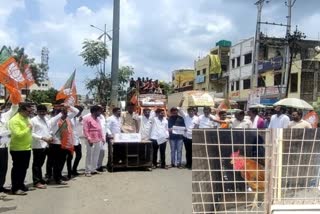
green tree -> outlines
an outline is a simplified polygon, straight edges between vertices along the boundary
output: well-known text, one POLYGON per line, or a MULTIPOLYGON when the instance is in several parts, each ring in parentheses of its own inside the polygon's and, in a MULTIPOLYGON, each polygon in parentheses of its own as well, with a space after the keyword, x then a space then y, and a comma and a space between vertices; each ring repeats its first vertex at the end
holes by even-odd
POLYGON ((160 82, 160 86, 163 92, 163 95, 164 93, 167 97, 169 94, 172 94, 174 90, 173 86, 171 82, 165 83, 167 82, 160 82))
POLYGON ((80 55, 84 60, 84 65, 91 67, 96 67, 98 72, 103 72, 101 66, 104 60, 105 59, 109 56, 109 52, 107 48, 102 41, 91 40, 87 40, 87 39, 83 42, 82 51, 80 54, 80 55))
MULTIPOLYGON (((109 57, 109 52, 107 48, 102 41, 89 40, 85 40, 83 43, 82 51, 80 54, 84 61, 84 65, 96 69, 96 78, 90 79, 85 82, 86 86, 90 93, 95 97, 97 102, 102 103, 107 103, 110 96, 111 88, 111 78, 110 74, 107 74, 103 71, 102 66, 105 58, 109 57)), ((126 86, 130 77, 134 74, 134 69, 129 66, 122 66, 119 70, 119 91, 120 95, 124 95, 120 93, 125 91, 126 86)))
POLYGON ((52 88, 50 88, 50 89, 46 91, 36 90, 32 91, 29 96, 29 99, 34 102, 37 103, 55 103, 56 100, 55 99, 58 92, 56 89, 52 88))
POLYGON ((39 85, 44 79, 44 71, 48 71, 48 67, 40 63, 36 63, 34 58, 30 58, 25 52, 24 48, 22 47, 17 47, 13 49, 10 46, 9 49, 11 51, 12 55, 15 59, 19 66, 22 73, 24 73, 24 69, 25 65, 29 65, 34 79, 36 84, 39 85))

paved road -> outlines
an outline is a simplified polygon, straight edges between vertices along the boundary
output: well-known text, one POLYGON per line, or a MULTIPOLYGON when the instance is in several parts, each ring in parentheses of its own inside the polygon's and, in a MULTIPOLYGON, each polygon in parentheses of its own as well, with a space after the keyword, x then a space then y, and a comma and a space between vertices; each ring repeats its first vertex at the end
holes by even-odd
MULTIPOLYGON (((58 214, 63 213, 71 214, 94 213, 98 214, 102 213, 125 214, 123 213, 136 214, 187 214, 191 213, 191 171, 186 169, 180 169, 172 168, 168 170, 158 169, 151 171, 120 171, 112 173, 106 172, 100 175, 96 175, 92 177, 79 177, 69 182, 68 186, 57 186, 53 185, 44 190, 37 190, 29 192, 27 196, 21 196, 7 195, 5 199, 0 201, 0 213, 11 214, 15 213, 20 214, 58 214)), ((6 185, 10 185, 11 160, 9 160, 10 164, 8 172, 6 185)), ((26 182, 31 184, 31 169, 29 168, 26 182)), ((169 147, 167 147, 167 164, 170 159, 169 151, 169 147)), ((84 157, 80 164, 80 168, 84 168, 84 157)))

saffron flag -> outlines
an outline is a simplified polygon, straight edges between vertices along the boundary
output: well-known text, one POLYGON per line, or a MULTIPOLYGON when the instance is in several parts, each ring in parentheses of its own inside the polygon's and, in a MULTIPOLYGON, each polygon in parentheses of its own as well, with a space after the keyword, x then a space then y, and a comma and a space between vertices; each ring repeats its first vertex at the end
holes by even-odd
POLYGON ((25 80, 24 82, 24 86, 29 87, 34 84, 35 81, 34 80, 31 69, 29 65, 26 65, 24 71, 23 75, 25 80))
POLYGON ((75 82, 75 75, 76 71, 74 71, 62 88, 61 88, 56 97, 56 100, 59 100, 64 99, 64 102, 71 106, 75 106, 73 105, 77 104, 77 92, 75 82))
POLYGON ((3 46, 3 47, 0 52, 0 83, 4 85, 6 87, 10 94, 10 99, 13 104, 18 104, 21 100, 21 94, 19 88, 23 87, 24 78, 20 71, 20 70, 15 60, 11 55, 10 52, 6 46, 3 46))

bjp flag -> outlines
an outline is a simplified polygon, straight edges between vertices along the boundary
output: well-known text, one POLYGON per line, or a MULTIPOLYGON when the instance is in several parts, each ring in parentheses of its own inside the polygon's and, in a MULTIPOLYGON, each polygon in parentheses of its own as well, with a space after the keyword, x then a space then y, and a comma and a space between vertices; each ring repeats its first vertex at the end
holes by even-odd
POLYGON ((35 83, 35 81, 33 77, 31 69, 29 65, 26 65, 24 71, 23 75, 25 80, 24 82, 24 86, 26 87, 29 87, 35 83))
POLYGON ((4 85, 8 90, 11 96, 10 97, 11 101, 15 104, 17 104, 18 100, 20 103, 21 98, 21 94, 19 90, 21 87, 22 89, 25 80, 15 60, 11 55, 9 50, 8 50, 6 46, 5 46, 1 49, 0 54, 0 83, 4 85))
POLYGON ((76 71, 74 71, 62 88, 60 90, 56 96, 56 100, 59 100, 64 99, 64 102, 72 106, 75 106, 73 105, 77 104, 77 92, 75 82, 75 75, 76 71))

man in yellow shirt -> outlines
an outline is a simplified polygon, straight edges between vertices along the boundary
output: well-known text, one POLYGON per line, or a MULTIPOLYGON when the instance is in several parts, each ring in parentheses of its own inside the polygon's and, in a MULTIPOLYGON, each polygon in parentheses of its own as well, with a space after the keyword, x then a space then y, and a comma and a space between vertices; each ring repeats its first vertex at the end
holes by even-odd
POLYGON ((32 127, 30 121, 29 116, 33 111, 32 107, 29 103, 24 103, 20 105, 18 112, 9 122, 9 128, 11 132, 10 151, 13 163, 11 174, 12 187, 11 190, 13 194, 18 195, 26 195, 28 190, 28 189, 24 184, 24 182, 29 164, 31 154, 32 136, 32 127))

